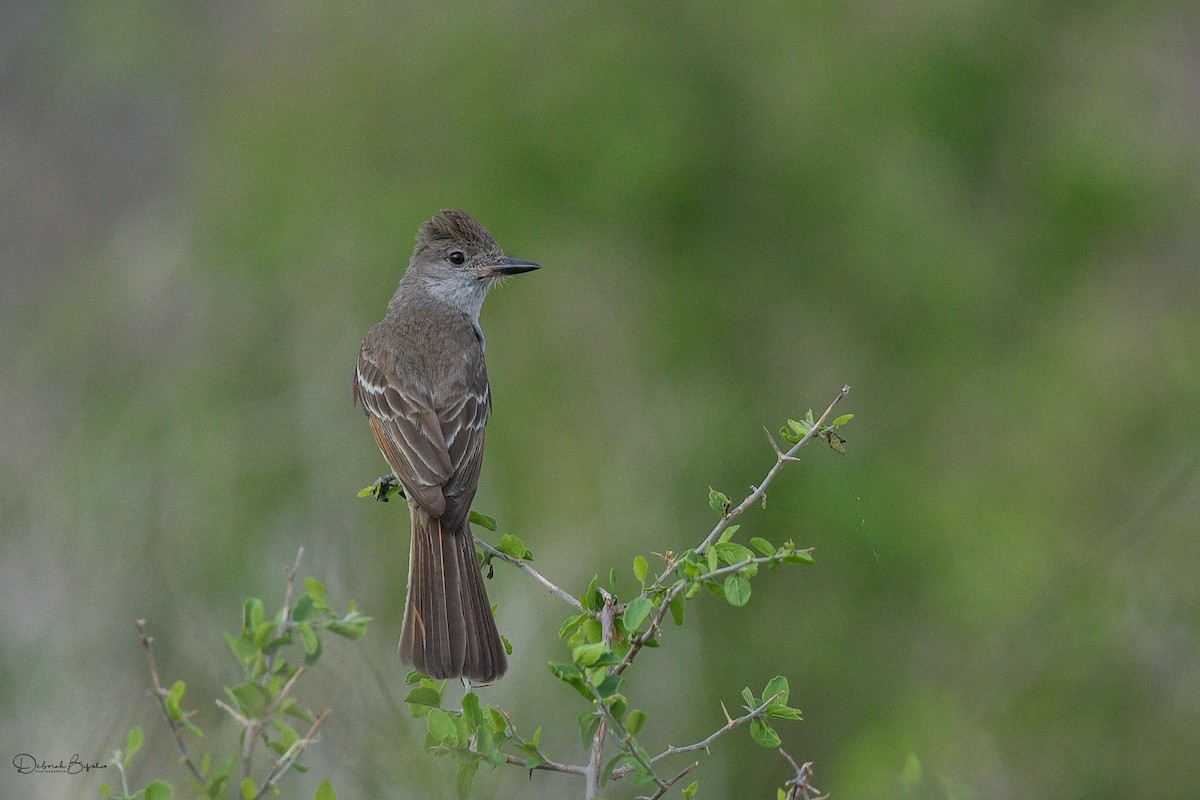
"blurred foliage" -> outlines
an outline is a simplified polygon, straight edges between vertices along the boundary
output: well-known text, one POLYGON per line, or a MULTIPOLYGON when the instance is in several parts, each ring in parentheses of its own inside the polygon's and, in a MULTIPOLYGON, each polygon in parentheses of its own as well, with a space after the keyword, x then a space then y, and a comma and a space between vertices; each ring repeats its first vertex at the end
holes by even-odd
MULTIPOLYGON (((348 389, 361 332, 381 316, 420 223, 443 206, 468 209, 507 249, 546 268, 497 292, 484 312, 495 406, 478 504, 538 552, 539 568, 571 591, 631 553, 686 547, 706 525, 705 487, 745 487, 772 457, 760 430, 852 384, 853 451, 784 474, 744 533, 816 546, 817 569, 754 590, 760 625, 731 624, 733 609, 713 597, 692 612, 700 622, 637 688, 689 738, 721 723, 694 694, 718 676, 756 687, 783 673, 806 720, 783 733, 786 750, 817 765, 814 783, 840 797, 1188 797, 1200 777, 1193 743, 1200 738, 1200 414, 1200 269, 1197 8, 1189 3, 517 4, 51 4, 15 1, 0 11, 0 187, 0 447, 0 741, 3 753, 103 759, 136 723, 148 729, 142 758, 174 763, 169 740, 159 749, 132 620, 144 616, 159 633, 163 673, 189 673, 193 697, 219 694, 222 669, 208 654, 209 621, 264 584, 263 564, 286 564, 303 543, 311 572, 373 610, 378 630, 400 630, 407 529, 402 506, 355 502, 355 492, 384 469, 348 389)), ((341 677, 311 703, 337 709, 310 764, 349 797, 453 797, 453 772, 415 759, 424 734, 402 711, 403 677, 389 637, 374 634, 327 658, 341 677)), ((489 584, 518 676, 554 658, 552 601, 509 570, 489 584)), ((750 741, 728 738, 703 766, 702 794, 762 796, 780 783, 750 741)), ((566 696, 508 678, 484 699, 541 718, 566 696)), ((77 797, 95 777, 9 774, 22 792, 77 797)), ((481 798, 538 791, 519 776, 481 771, 473 785, 481 798)), ((224 725, 213 707, 196 724, 224 725)))

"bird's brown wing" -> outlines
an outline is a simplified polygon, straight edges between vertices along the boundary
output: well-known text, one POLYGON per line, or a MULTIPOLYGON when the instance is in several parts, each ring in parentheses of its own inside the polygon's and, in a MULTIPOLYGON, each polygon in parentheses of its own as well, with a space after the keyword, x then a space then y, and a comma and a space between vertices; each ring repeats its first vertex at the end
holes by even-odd
POLYGON ((460 531, 467 518, 469 509, 477 488, 485 444, 485 429, 490 410, 490 392, 482 350, 477 353, 469 372, 470 378, 452 405, 440 411, 441 431, 447 446, 452 475, 443 490, 446 502, 443 521, 446 531, 460 531))
POLYGON ((364 346, 358 359, 353 386, 353 398, 362 404, 367 414, 377 443, 384 457, 411 497, 432 517, 441 517, 447 505, 442 489, 455 473, 441 421, 426 397, 401 381, 397 375, 385 373, 368 347, 364 346))

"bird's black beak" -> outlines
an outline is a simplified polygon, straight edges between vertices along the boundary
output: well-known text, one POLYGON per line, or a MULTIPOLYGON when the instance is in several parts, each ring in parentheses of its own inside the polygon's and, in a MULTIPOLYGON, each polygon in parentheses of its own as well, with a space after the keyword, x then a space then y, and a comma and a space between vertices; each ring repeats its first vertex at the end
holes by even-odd
POLYGON ((514 275, 523 273, 538 269, 540 265, 535 263, 523 260, 506 257, 490 269, 492 273, 498 275, 514 275))

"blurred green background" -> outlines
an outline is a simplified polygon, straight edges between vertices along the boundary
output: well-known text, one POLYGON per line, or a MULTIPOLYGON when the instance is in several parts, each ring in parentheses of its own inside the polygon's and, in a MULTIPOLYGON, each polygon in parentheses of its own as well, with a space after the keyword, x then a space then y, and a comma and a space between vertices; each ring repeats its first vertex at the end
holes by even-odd
MULTIPOLYGON (((471 211, 510 253, 545 265, 494 293, 483 313, 495 402, 478 508, 527 541, 544 573, 575 592, 613 564, 629 582, 633 555, 694 546, 711 526, 708 485, 742 497, 773 458, 761 430, 824 405, 848 382, 849 455, 814 447, 784 473, 742 531, 816 546, 817 567, 763 574, 742 611, 705 594, 634 673, 627 692, 651 714, 644 740, 651 749, 697 740, 723 722, 718 705, 782 672, 806 720, 779 726, 788 752, 816 763, 816 785, 840 798, 1193 798, 1200 779, 1200 268, 1200 9, 1193 3, 343 4, 7 2, 0 14, 0 767, 3 797, 94 797, 102 776, 16 775, 12 755, 105 760, 134 723, 149 733, 134 783, 160 775, 184 783, 166 727, 153 706, 132 620, 145 616, 156 635, 164 681, 184 677, 213 747, 232 732, 208 699, 239 679, 220 632, 237 628, 246 595, 277 605, 298 546, 337 606, 352 598, 376 620, 360 643, 329 642, 304 694, 313 707, 334 709, 305 776, 288 776, 284 797, 309 797, 322 776, 346 798, 453 797, 453 765, 420 753, 422 724, 407 717, 394 649, 401 621, 408 525, 403 507, 355 499, 385 467, 348 389, 361 334, 382 315, 421 222, 445 206, 471 211)), ((517 572, 501 567, 488 588, 515 649, 510 676, 486 693, 558 758, 580 759, 574 693, 551 679, 544 662, 566 655, 553 633, 567 610, 517 572)), ((742 730, 720 741, 700 767, 701 797, 771 797, 790 771, 742 730)), ((479 798, 580 796, 565 776, 483 769, 474 788, 479 798)))

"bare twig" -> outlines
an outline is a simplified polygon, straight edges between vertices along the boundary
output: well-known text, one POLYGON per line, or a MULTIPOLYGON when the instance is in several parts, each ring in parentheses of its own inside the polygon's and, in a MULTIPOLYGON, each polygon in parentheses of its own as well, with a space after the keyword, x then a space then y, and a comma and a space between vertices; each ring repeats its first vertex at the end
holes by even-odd
POLYGON ((687 766, 673 777, 665 781, 654 794, 640 799, 641 800, 658 800, 664 796, 676 783, 699 766, 699 762, 697 761, 687 766))
MULTIPOLYGON (((535 745, 534 748, 535 756, 541 763, 531 768, 584 776, 586 775, 586 768, 580 765, 564 764, 552 760, 535 745)), ((514 738, 518 739, 523 744, 529 744, 528 740, 524 739, 517 734, 510 715, 502 709, 497 706, 496 710, 503 715, 514 738)), ((529 768, 525 760, 515 755, 505 754, 507 763, 529 768)), ((478 752, 472 748, 472 752, 478 752)))
MULTIPOLYGON (((679 746, 670 746, 665 750, 649 759, 651 764, 656 763, 666 758, 676 755, 703 750, 707 752, 709 747, 719 738, 740 726, 755 719, 765 717, 768 707, 778 699, 779 693, 765 699, 759 706, 740 717, 732 718, 722 703, 722 708, 727 721, 725 725, 715 731, 704 739, 689 745, 679 746)), ((613 771, 613 780, 624 777, 633 771, 632 767, 627 766, 613 771)))
POLYGON ((850 388, 847 384, 838 393, 822 415, 803 437, 787 451, 781 453, 777 444, 771 439, 774 448, 777 454, 776 462, 768 472, 759 486, 755 487, 751 493, 735 507, 722 517, 710 533, 695 551, 701 555, 714 543, 733 520, 765 495, 766 489, 786 463, 795 460, 796 453, 818 435, 821 427, 837 405, 848 393, 850 388))
POLYGON ((146 631, 146 620, 139 618, 136 622, 139 633, 139 642, 146 651, 149 670, 153 685, 153 690, 181 754, 184 762, 198 782, 203 786, 204 780, 199 769, 191 757, 183 736, 184 725, 173 718, 167 704, 167 698, 170 694, 161 684, 152 645, 153 639, 146 631))
MULTIPOLYGON (((587 770, 583 765, 565 764, 559 763, 539 756, 540 761, 532 767, 528 767, 527 760, 515 755, 505 753, 506 763, 528 769, 550 771, 582 776, 586 776, 587 770)), ((477 750, 472 749, 472 754, 481 755, 477 750)))
POLYGON ((308 746, 314 742, 316 732, 331 712, 327 710, 316 718, 305 735, 294 742, 279 759, 275 761, 271 770, 255 795, 254 800, 259 800, 266 795, 293 766, 308 746))
MULTIPOLYGON (((607 719, 602 716, 593 735, 587 771, 587 785, 586 794, 588 798, 599 797, 601 788, 601 774, 603 767, 604 743, 608 726, 607 719)), ((604 601, 604 605, 600 613, 600 619, 603 643, 611 650, 613 645, 616 608, 615 598, 606 590, 599 589, 604 601)))
POLYGON ((570 605, 580 612, 584 610, 579 600, 546 578, 524 560, 516 558, 495 548, 476 536, 475 539, 477 546, 493 556, 514 566, 532 577, 554 595, 570 605))
POLYGON ((822 793, 809 782, 813 771, 813 762, 806 762, 800 766, 784 749, 779 748, 779 752, 787 759, 796 772, 796 776, 785 783, 787 790, 786 796, 787 800, 827 800, 828 795, 822 793))
MULTIPOLYGON (((296 558, 292 567, 286 569, 286 585, 282 618, 275 634, 275 638, 280 638, 287 634, 291 625, 292 601, 296 576, 299 572, 300 564, 304 554, 304 547, 300 546, 296 558)), ((267 653, 265 660, 266 669, 260 681, 264 686, 273 672, 278 649, 276 648, 267 653)))
POLYGON ((228 713, 234 721, 243 727, 249 726, 249 720, 222 699, 217 699, 213 702, 220 708, 228 713))

